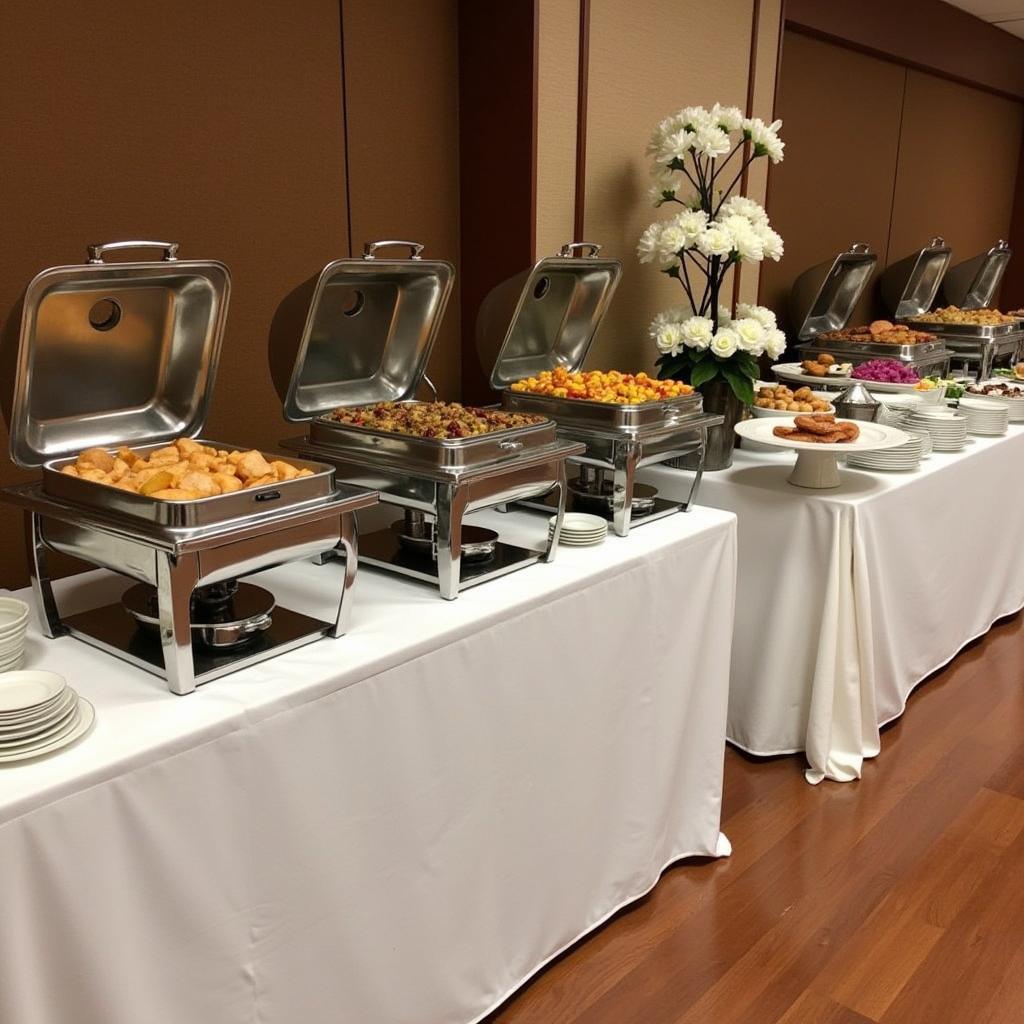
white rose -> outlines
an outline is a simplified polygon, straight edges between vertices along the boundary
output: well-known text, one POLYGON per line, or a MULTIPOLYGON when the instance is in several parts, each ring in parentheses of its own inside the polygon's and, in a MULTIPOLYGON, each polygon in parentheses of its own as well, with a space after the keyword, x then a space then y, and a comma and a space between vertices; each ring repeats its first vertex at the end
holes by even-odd
POLYGON ((736 106, 724 107, 716 102, 709 112, 710 119, 724 130, 730 132, 739 130, 743 122, 743 115, 741 110, 736 106))
POLYGON ((738 336, 738 345, 741 350, 756 356, 762 353, 767 334, 765 327, 756 319, 752 317, 744 317, 733 321, 732 328, 738 336))
POLYGON ((729 255, 732 250, 733 244, 732 232, 712 222, 705 230, 701 232, 696 241, 697 248, 705 255, 710 257, 715 256, 723 257, 729 255))
POLYGON ((645 229, 637 245, 637 255, 640 263, 649 263, 659 256, 660 240, 662 225, 655 222, 645 229))
POLYGON ((731 328, 722 328, 715 334, 710 346, 711 353, 720 358, 726 359, 734 355, 739 346, 739 338, 737 332, 731 328))
POLYGON ((655 155, 660 163, 667 164, 674 160, 684 160, 687 154, 693 149, 696 139, 695 134, 683 128, 664 136, 655 155))
POLYGON ((715 158, 727 154, 733 148, 728 134, 716 125, 711 124, 698 128, 693 144, 694 152, 708 157, 715 158))
POLYGON ((691 316, 682 323, 681 327, 684 343, 687 347, 702 351, 708 348, 713 338, 714 326, 710 318, 702 316, 691 316))
POLYGON ((743 216, 754 226, 763 225, 768 226, 768 217, 766 212, 760 204, 750 198, 740 195, 729 198, 722 204, 719 213, 719 219, 735 215, 743 216))
POLYGON ((763 243, 761 237, 750 227, 749 222, 742 218, 737 218, 742 221, 743 226, 736 226, 730 227, 730 232, 733 236, 733 248, 738 254, 741 260, 749 262, 760 262, 764 257, 763 243))
POLYGON ((776 317, 773 311, 765 307, 757 305, 744 303, 738 303, 736 309, 736 314, 737 318, 753 318, 760 322, 766 331, 770 331, 777 327, 776 317))
POLYGON ((763 258, 767 258, 777 262, 781 258, 784 253, 784 245, 782 237, 775 231, 769 227, 764 227, 757 232, 762 244, 763 258))
POLYGON ((683 330, 681 324, 669 322, 660 328, 654 342, 661 353, 666 354, 676 355, 682 350, 684 343, 683 330))
POLYGON ((666 325, 673 322, 678 323, 684 320, 689 316, 689 312, 681 308, 674 308, 658 313, 652 320, 648 328, 649 336, 656 341, 660 329, 666 325))
POLYGON ((768 330, 764 346, 764 351, 767 356, 773 360, 777 360, 786 349, 786 338, 784 333, 776 328, 768 330))

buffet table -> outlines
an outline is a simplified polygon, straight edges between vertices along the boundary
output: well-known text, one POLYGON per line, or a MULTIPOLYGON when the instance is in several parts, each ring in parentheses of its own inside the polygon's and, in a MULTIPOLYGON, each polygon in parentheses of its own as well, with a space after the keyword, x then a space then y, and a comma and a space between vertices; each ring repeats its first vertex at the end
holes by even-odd
MULTIPOLYGON (((358 575, 353 630, 210 683, 184 698, 170 695, 162 682, 69 637, 50 642, 30 633, 28 665, 61 671, 97 709, 97 726, 80 744, 49 760, 0 770, 0 1021, 44 1024, 251 1024, 460 1024, 479 1019, 557 953, 653 886, 666 865, 685 856, 725 856, 730 848, 719 827, 736 551, 736 519, 725 512, 701 509, 675 515, 592 549, 561 549, 556 562, 503 577, 446 603, 433 590, 365 570, 358 575)), ((315 615, 336 599, 338 566, 295 563, 260 576, 288 606, 315 615)), ((125 583, 99 570, 63 584, 63 599, 78 605, 125 583)), ((514 541, 528 513, 474 517, 514 541)))
MULTIPOLYGON (((880 727, 901 714, 912 689, 1000 618, 1024 607, 1024 549, 1017 543, 1015 526, 1024 505, 1024 428, 1011 425, 1009 435, 993 439, 973 438, 961 454, 934 454, 912 473, 875 473, 843 468, 840 488, 811 492, 786 483, 794 455, 737 452, 730 470, 705 474, 700 495, 702 504, 735 512, 739 518, 740 562, 727 737, 738 747, 760 756, 806 751, 809 781, 859 779, 863 761, 880 753, 880 727)), ((654 468, 640 475, 663 493, 681 493, 688 484, 672 471, 654 468)))

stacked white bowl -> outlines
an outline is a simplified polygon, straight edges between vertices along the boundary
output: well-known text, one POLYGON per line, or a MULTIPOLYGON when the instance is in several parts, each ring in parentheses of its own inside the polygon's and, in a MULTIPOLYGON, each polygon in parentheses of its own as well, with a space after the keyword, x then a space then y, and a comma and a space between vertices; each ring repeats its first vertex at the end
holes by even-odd
POLYGON ((975 399, 969 396, 965 396, 959 400, 958 409, 967 417, 967 429, 970 434, 982 436, 1001 436, 1007 432, 1010 413, 1008 406, 984 400, 975 399))
POLYGON ((16 671, 0 674, 0 765, 11 764, 52 754, 81 738, 88 732, 94 721, 94 711, 91 704, 80 697, 59 674, 42 671, 16 671))
MULTIPOLYGON (((590 546, 602 543, 607 536, 608 522, 600 516, 583 513, 564 513, 559 542, 560 545, 573 546, 590 546)), ((549 539, 554 530, 557 517, 552 517, 549 523, 549 539)))
POLYGON ((25 641, 29 615, 29 607, 25 603, 12 598, 0 598, 0 672, 6 672, 20 668, 24 662, 25 641))
POLYGON ((968 426, 967 416, 952 409, 937 407, 929 407, 910 411, 907 417, 907 423, 913 426, 927 429, 931 436, 933 450, 937 452, 954 452, 962 450, 966 446, 968 426))

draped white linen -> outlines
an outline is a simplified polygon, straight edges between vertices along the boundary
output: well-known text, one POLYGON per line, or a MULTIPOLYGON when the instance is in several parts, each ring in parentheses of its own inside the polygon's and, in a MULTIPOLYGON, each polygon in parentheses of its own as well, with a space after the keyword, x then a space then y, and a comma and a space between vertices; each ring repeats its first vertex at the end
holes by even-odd
MULTIPOLYGON (((699 501, 738 514, 740 562, 727 735, 733 744, 759 756, 806 751, 809 781, 859 779, 864 761, 880 752, 880 727, 902 714, 912 689, 1000 618, 1024 608, 1024 546, 1017 541, 1017 529, 1024 503, 1024 428, 1013 425, 1003 438, 973 438, 963 453, 934 454, 912 473, 877 473, 841 468, 842 484, 836 490, 808 491, 786 483, 795 455, 736 452, 731 469, 704 475, 699 501)), ((689 475, 657 468, 643 471, 642 478, 667 494, 684 494, 689 475)))
MULTIPOLYGON (((176 697, 160 682, 71 638, 30 641, 31 663, 63 672, 98 709, 97 728, 84 742, 53 759, 0 772, 0 1021, 24 1024, 462 1024, 482 1017, 555 954, 653 886, 664 866, 684 856, 728 854, 719 826, 735 572, 735 519, 703 508, 651 524, 595 549, 562 549, 555 564, 532 567, 444 602, 427 588, 367 571, 359 575, 353 630, 176 697)), ((282 604, 315 614, 336 597, 338 567, 301 564, 262 574, 282 604)), ((111 586, 114 577, 93 573, 61 589, 79 604, 111 586)), ((516 513, 497 520, 510 540, 527 524, 543 533, 544 518, 516 513)))

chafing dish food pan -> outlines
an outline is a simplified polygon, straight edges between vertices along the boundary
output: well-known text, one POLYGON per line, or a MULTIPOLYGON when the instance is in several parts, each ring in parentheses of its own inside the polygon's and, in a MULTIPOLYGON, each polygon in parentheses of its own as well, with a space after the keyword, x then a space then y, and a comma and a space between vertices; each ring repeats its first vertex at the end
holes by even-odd
MULTIPOLYGON (((627 535, 632 525, 652 521, 693 504, 702 473, 707 428, 723 421, 704 412, 700 392, 635 404, 620 404, 511 390, 514 383, 560 367, 573 372, 582 368, 621 277, 621 262, 600 257, 600 246, 590 243, 572 243, 562 247, 558 256, 541 259, 532 268, 496 287, 483 304, 477 327, 477 343, 482 362, 494 359, 490 385, 500 393, 504 410, 547 415, 557 422, 558 437, 585 444, 585 451, 570 460, 587 480, 590 466, 603 478, 607 471, 609 500, 596 503, 597 509, 606 513, 619 537, 627 535), (682 503, 649 496, 636 501, 634 473, 643 466, 689 457, 696 472, 688 499, 682 503)), ((592 512, 595 504, 580 484, 570 490, 569 506, 592 512)), ((530 500, 529 507, 547 508, 549 502, 530 500)))
MULTIPOLYGON (((5 490, 1 497, 26 511, 29 565, 45 631, 50 637, 69 633, 166 679, 172 692, 187 693, 200 683, 327 635, 340 635, 347 623, 351 601, 339 601, 337 618, 325 622, 277 606, 252 638, 236 629, 239 647, 218 641, 216 654, 194 648, 190 615, 192 594, 284 562, 341 548, 347 556, 342 598, 355 577, 355 509, 374 502, 375 495, 337 487, 332 465, 291 458, 285 461, 308 475, 194 500, 162 500, 62 472, 83 450, 130 447, 141 455, 201 433, 206 421, 225 323, 230 281, 227 269, 217 261, 179 261, 175 243, 121 242, 90 246, 88 263, 45 270, 30 283, 21 304, 18 366, 9 417, 11 458, 22 467, 42 468, 42 481, 5 490), (154 589, 158 635, 150 636, 120 603, 62 618, 46 564, 52 549, 123 574, 154 589), (152 246, 162 249, 162 261, 106 264, 107 251, 152 246)), ((211 448, 245 451, 245 447, 212 441, 211 448)))
POLYGON ((554 492, 559 510, 564 507, 565 459, 583 447, 560 439, 549 421, 464 437, 421 437, 331 420, 333 410, 371 407, 384 402, 414 403, 419 385, 428 383, 427 366, 455 274, 449 262, 423 260, 418 242, 367 242, 362 259, 335 260, 284 301, 273 321, 270 363, 288 421, 311 421, 308 436, 283 442, 287 449, 332 463, 341 479, 379 491, 383 503, 422 513, 431 525, 433 559, 402 540, 390 527, 364 536, 359 558, 370 566, 435 585, 445 599, 455 599, 461 589, 554 556, 559 531, 531 549, 496 542, 492 556, 463 559, 462 535, 464 514, 531 495, 554 492), (387 245, 409 249, 408 259, 381 259, 378 252, 387 245))

